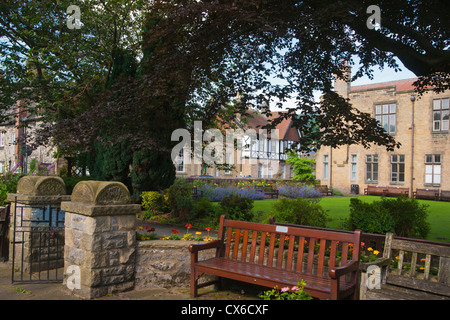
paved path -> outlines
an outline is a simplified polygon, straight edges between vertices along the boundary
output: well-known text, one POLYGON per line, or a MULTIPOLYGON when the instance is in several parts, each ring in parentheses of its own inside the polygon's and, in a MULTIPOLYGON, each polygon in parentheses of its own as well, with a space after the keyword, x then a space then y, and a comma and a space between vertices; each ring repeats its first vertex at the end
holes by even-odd
MULTIPOLYGON (((0 300, 84 300, 74 295, 61 283, 11 283, 11 265, 7 262, 0 262, 0 300)), ((171 288, 167 289, 159 288, 154 289, 138 290, 134 290, 113 295, 99 298, 92 300, 191 300, 189 296, 189 288, 171 288)), ((200 296, 194 300, 253 300, 257 299, 257 292, 253 292, 249 287, 245 293, 242 288, 238 288, 231 285, 230 289, 218 292, 211 287, 204 288, 199 290, 200 296)))

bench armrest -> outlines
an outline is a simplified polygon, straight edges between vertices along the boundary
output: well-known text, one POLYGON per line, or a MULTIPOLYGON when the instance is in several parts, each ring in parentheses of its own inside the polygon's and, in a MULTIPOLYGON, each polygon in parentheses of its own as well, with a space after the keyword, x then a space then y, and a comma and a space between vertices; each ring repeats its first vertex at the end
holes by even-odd
POLYGON ((343 266, 339 267, 332 267, 329 271, 329 275, 331 279, 336 279, 345 274, 359 270, 359 261, 351 261, 349 262, 343 266))
POLYGON ((366 272, 368 267, 371 265, 375 265, 381 268, 386 267, 389 265, 390 265, 391 259, 389 258, 381 258, 379 259, 378 259, 372 263, 368 262, 362 263, 360 263, 360 271, 366 272))
POLYGON ((214 248, 220 248, 223 244, 223 240, 213 240, 213 241, 197 244, 190 244, 188 248, 191 253, 196 253, 200 251, 209 249, 214 248))

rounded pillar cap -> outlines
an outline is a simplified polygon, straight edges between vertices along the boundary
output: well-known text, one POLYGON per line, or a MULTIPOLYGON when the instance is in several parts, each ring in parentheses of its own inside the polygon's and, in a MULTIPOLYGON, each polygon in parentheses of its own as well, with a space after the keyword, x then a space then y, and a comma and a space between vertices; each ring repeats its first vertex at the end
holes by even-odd
POLYGON ((62 178, 57 176, 24 176, 18 181, 17 190, 17 194, 30 195, 43 196, 62 195, 66 195, 66 189, 65 184, 62 178))
POLYGON ((127 188, 123 183, 119 182, 93 181, 90 180, 86 181, 82 181, 76 184, 73 190, 71 197, 71 202, 80 202, 95 205, 108 205, 129 204, 131 200, 130 194, 127 188))

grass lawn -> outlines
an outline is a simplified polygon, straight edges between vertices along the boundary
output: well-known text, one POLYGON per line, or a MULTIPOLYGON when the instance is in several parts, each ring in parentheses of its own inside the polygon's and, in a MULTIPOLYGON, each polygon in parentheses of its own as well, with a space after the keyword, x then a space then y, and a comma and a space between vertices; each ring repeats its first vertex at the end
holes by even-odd
MULTIPOLYGON (((431 229, 427 239, 429 240, 450 242, 450 202, 441 202, 435 201, 419 200, 419 202, 429 205, 428 210, 428 222, 430 223, 431 229)), ((351 197, 330 197, 328 198, 322 198, 320 203, 325 210, 328 210, 328 213, 330 220, 326 226, 330 228, 341 229, 343 219, 348 218, 350 210, 349 207, 351 197)), ((262 200, 254 202, 254 212, 259 213, 257 216, 257 220, 263 221, 267 219, 272 209, 272 205, 276 200, 262 200)), ((380 197, 374 196, 363 196, 359 197, 362 201, 369 202, 380 199, 380 197)))

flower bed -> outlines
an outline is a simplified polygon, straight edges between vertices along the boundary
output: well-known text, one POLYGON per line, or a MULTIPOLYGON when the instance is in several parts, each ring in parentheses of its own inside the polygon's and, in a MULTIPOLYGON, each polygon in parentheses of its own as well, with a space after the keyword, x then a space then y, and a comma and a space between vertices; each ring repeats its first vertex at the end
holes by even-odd
POLYGON ((318 198, 321 196, 321 192, 317 190, 312 187, 305 185, 281 185, 279 186, 278 187, 279 195, 281 195, 288 198, 318 198))
POLYGON ((228 186, 218 186, 205 184, 198 187, 202 194, 202 196, 208 199, 213 202, 218 202, 222 200, 222 198, 233 195, 241 197, 245 197, 254 200, 264 200, 264 193, 259 191, 252 187, 242 187, 242 188, 235 186, 230 185, 228 186))
POLYGON ((138 227, 138 232, 136 232, 136 237, 138 241, 153 240, 170 240, 193 241, 211 241, 216 239, 210 236, 211 227, 204 228, 208 235, 202 235, 202 232, 197 231, 195 234, 191 234, 189 231, 192 227, 191 223, 184 226, 188 229, 184 235, 179 235, 181 230, 175 229, 171 229, 172 235, 164 235, 160 237, 157 236, 155 228, 150 228, 149 226, 143 227, 142 226, 138 227))

